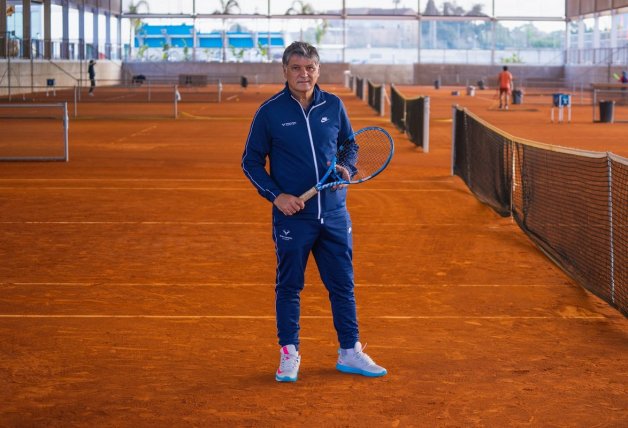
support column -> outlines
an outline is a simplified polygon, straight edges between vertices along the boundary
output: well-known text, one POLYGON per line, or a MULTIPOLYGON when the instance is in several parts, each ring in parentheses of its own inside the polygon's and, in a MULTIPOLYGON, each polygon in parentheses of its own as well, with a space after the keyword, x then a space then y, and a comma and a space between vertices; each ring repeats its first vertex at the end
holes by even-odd
POLYGON ((69 38, 69 0, 65 0, 62 6, 62 36, 61 59, 70 59, 70 51, 69 47, 70 43, 69 38))
POLYGON ((99 35, 100 31, 99 26, 99 10, 100 9, 96 8, 92 10, 93 33, 92 36, 92 53, 91 58, 98 59, 100 50, 99 43, 99 35))
POLYGON ((598 49, 601 47, 600 44, 600 40, 599 19, 599 14, 595 14, 594 18, 593 39, 593 49, 598 49))
POLYGON ((7 57, 7 45, 8 41, 7 26, 7 15, 6 13, 8 5, 7 4, 7 0, 0 0, 0 58, 7 57))
POLYGON ((492 17, 491 22, 491 62, 490 60, 491 65, 495 65, 495 57, 496 37, 497 39, 496 30, 496 19, 492 17))
POLYGON ((418 28, 417 41, 417 63, 421 64, 421 55, 422 27, 422 22, 421 15, 417 14, 417 24, 418 28))
POLYGON ((85 60, 85 28, 84 24, 85 20, 85 5, 84 1, 77 3, 78 8, 79 26, 78 57, 79 60, 85 60))
POLYGON ((44 59, 52 59, 52 52, 51 29, 51 0, 44 0, 43 6, 44 24, 44 59))
POLYGON ((23 29, 22 52, 22 58, 31 58, 31 52, 32 48, 31 43, 31 0, 22 0, 23 10, 22 21, 23 29))
POLYGON ((117 21, 116 31, 117 33, 117 46, 116 48, 117 52, 116 59, 121 60, 123 59, 123 47, 122 36, 121 15, 117 15, 116 21, 117 21))
POLYGON ((112 54, 111 45, 111 27, 110 22, 111 14, 109 10, 108 9, 105 13, 105 49, 104 47, 105 54, 105 58, 107 59, 111 59, 112 54))
POLYGON ((618 47, 618 29, 621 23, 617 10, 611 10, 611 19, 610 42, 610 47, 614 49, 618 47))

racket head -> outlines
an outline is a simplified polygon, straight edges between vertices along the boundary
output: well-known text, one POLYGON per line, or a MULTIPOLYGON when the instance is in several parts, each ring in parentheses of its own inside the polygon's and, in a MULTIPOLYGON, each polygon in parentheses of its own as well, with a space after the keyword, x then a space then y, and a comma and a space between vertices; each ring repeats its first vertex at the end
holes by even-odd
POLYGON ((366 127, 356 132, 350 137, 340 146, 336 155, 336 162, 337 166, 349 170, 350 180, 342 179, 348 184, 357 184, 372 179, 384 170, 390 162, 394 153, 394 141, 388 132, 382 128, 378 127, 366 127))

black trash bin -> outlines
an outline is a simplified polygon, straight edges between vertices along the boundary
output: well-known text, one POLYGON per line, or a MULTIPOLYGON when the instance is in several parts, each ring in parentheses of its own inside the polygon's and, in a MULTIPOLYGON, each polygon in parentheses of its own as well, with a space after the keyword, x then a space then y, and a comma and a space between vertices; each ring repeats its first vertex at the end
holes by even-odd
POLYGON ((517 105, 522 104, 523 94, 521 90, 513 90, 512 93, 512 103, 517 105))
POLYGON ((615 101, 599 101, 600 117, 600 122, 609 123, 614 123, 614 109, 615 101))
POLYGON ((434 81, 434 87, 435 89, 439 89, 441 85, 440 79, 434 81))

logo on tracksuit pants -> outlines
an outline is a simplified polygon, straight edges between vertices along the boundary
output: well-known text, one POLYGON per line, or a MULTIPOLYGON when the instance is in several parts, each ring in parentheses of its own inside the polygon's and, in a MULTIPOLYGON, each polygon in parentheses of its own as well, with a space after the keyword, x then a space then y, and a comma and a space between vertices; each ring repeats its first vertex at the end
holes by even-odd
POLYGON ((280 234, 279 237, 281 239, 285 241, 289 241, 293 239, 291 236, 289 236, 291 232, 290 230, 283 229, 280 234))

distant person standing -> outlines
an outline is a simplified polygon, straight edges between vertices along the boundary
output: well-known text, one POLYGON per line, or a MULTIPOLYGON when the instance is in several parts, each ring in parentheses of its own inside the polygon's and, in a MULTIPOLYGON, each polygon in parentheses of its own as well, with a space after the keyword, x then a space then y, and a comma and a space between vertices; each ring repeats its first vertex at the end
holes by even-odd
POLYGON ((499 93, 499 108, 508 109, 509 97, 513 89, 513 76, 508 70, 508 66, 503 66, 503 70, 499 73, 498 77, 499 93))
POLYGON ((626 71, 622 71, 621 77, 620 77, 619 81, 624 84, 628 83, 628 76, 626 71))
POLYGON ((92 96, 96 85, 96 79, 95 81, 96 76, 95 69, 95 62, 94 60, 90 60, 88 68, 88 74, 90 82, 90 84, 89 95, 92 96))

